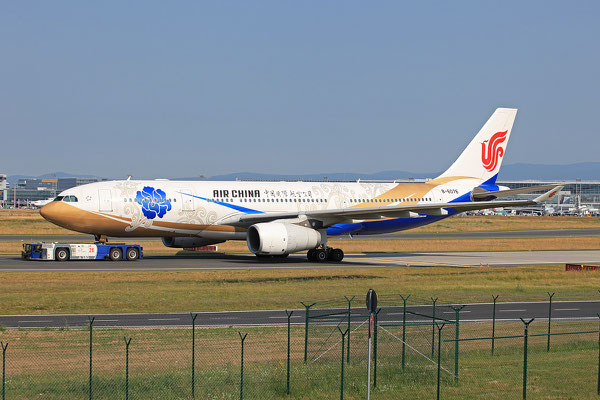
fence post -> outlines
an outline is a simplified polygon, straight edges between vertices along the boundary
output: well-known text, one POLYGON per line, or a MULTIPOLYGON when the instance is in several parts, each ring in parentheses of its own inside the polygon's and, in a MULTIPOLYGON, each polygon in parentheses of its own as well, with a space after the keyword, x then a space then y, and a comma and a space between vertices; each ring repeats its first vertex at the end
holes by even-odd
POLYGON ((341 373, 340 394, 340 400, 343 400, 344 378, 344 369, 345 353, 344 355, 345 349, 345 338, 348 331, 347 330, 343 332, 338 326, 338 329, 340 332, 342 336, 342 343, 341 364, 341 373))
POLYGON ((528 344, 528 330, 529 324, 535 319, 533 318, 531 319, 527 322, 521 318, 520 318, 524 325, 524 355, 523 378, 523 400, 526 400, 527 382, 527 364, 528 344))
POLYGON ((548 327, 547 346, 547 352, 549 352, 550 348, 550 342, 551 324, 552 304, 552 299, 555 293, 554 291, 551 295, 548 291, 547 293, 549 296, 549 302, 548 321, 548 327))
POLYGON ((92 349, 93 329, 93 325, 95 318, 96 317, 92 317, 88 316, 89 324, 89 399, 91 400, 93 396, 92 387, 92 360, 93 362, 92 353, 92 349))
POLYGON ((192 371, 191 380, 191 386, 192 398, 195 398, 195 321, 198 315, 199 314, 194 314, 190 313, 190 315, 192 319, 192 366, 191 373, 192 371))
POLYGON ((286 309, 287 321, 287 393, 289 396, 290 392, 290 327, 291 323, 290 322, 293 311, 288 312, 286 309))
POLYGON ((405 344, 406 338, 406 304, 407 300, 411 297, 410 296, 409 294, 406 298, 402 295, 400 295, 403 301, 403 322, 402 343, 402 369, 406 368, 405 367, 405 348, 406 342, 405 344))
MULTIPOLYGON (((599 353, 598 366, 598 375, 597 390, 597 394, 600 395, 600 323, 599 321, 598 340, 599 353)), ((600 314, 597 313, 599 320, 600 322, 600 314)))
POLYGON ((351 325, 350 327, 351 321, 351 303, 355 297, 356 296, 351 296, 353 297, 349 298, 346 296, 344 296, 348 303, 348 310, 347 331, 347 355, 346 353, 347 359, 347 363, 350 363, 350 343, 351 325))
POLYGON ((438 299, 438 297, 434 298, 430 297, 432 301, 433 304, 432 309, 432 317, 433 321, 432 322, 432 341, 431 352, 432 358, 434 355, 435 348, 435 344, 436 318, 436 303, 438 299))
POLYGON ((466 305, 462 305, 457 307, 448 306, 455 311, 455 323, 456 327, 455 348, 455 381, 457 381, 459 377, 459 338, 460 312, 466 305))
POLYGON ((241 332, 238 332, 239 335, 241 340, 241 363, 240 384, 240 400, 243 400, 243 387, 244 367, 244 343, 248 333, 242 336, 241 332))
POLYGON ((492 331, 492 337, 491 352, 492 356, 494 354, 495 338, 495 332, 496 312, 496 303, 499 296, 499 295, 493 296, 495 295, 492 295, 493 299, 493 315, 492 322, 493 320, 492 331))
POLYGON ((304 363, 306 363, 307 359, 307 352, 308 338, 309 318, 309 309, 317 303, 313 303, 309 305, 308 305, 303 302, 300 303, 305 307, 305 332, 304 353, 304 363))
POLYGON ((129 388, 129 346, 131 342, 132 338, 126 339, 128 338, 124 337, 124 341, 126 346, 126 374, 125 395, 125 399, 128 400, 129 388))
POLYGON ((437 327, 438 331, 438 347, 437 368, 437 395, 436 399, 439 400, 440 398, 440 390, 441 368, 441 337, 442 329, 444 328, 445 324, 445 323, 440 326, 439 324, 435 323, 434 327, 437 327))
POLYGON ((2 349, 2 400, 5 400, 6 396, 5 389, 5 355, 8 345, 8 343, 6 343, 0 342, 0 346, 2 349))
POLYGON ((380 308, 375 312, 374 319, 374 325, 373 340, 374 346, 373 351, 373 359, 374 365, 373 370, 374 368, 373 375, 373 387, 376 387, 377 381, 377 346, 378 330, 377 325, 378 327, 378 315, 381 310, 381 308, 380 308))

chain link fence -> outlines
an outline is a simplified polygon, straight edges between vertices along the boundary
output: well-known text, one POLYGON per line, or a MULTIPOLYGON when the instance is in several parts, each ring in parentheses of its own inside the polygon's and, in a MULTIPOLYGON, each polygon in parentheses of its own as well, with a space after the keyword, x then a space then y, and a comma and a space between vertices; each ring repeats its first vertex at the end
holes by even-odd
MULTIPOLYGON (((303 309, 281 313, 283 325, 199 328, 201 316, 190 315, 189 328, 129 329, 96 328, 92 317, 86 327, 55 329, 5 329, 0 332, 2 348, 2 399, 232 399, 274 399, 367 398, 367 384, 369 316, 356 299, 348 298, 319 303, 303 303, 303 309)), ((380 296, 380 308, 374 316, 371 374, 371 396, 375 399, 456 399, 561 398, 591 398, 600 395, 600 338, 598 320, 552 320, 550 306, 548 317, 521 321, 497 319, 495 307, 490 303, 490 317, 483 320, 467 320, 468 306, 442 304, 434 299, 417 299, 399 296, 380 296), (382 310, 394 306, 382 321, 382 310), (425 303, 429 305, 411 306, 412 302, 425 303)))

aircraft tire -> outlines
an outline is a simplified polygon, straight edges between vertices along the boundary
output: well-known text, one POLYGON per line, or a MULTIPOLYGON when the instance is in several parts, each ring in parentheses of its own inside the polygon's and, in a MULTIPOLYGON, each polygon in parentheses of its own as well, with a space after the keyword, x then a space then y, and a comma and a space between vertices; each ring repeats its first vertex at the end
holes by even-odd
POLYGON ((309 249, 307 253, 307 257, 308 261, 312 261, 310 262, 316 261, 315 258, 315 249, 309 249))
POLYGON ((330 254, 331 260, 332 261, 336 262, 340 262, 343 260, 344 256, 344 252, 340 249, 333 249, 330 254))
POLYGON ((317 262, 321 262, 319 263, 326 262, 328 258, 328 256, 327 251, 323 249, 320 249, 315 251, 315 255, 314 255, 316 263, 317 262))

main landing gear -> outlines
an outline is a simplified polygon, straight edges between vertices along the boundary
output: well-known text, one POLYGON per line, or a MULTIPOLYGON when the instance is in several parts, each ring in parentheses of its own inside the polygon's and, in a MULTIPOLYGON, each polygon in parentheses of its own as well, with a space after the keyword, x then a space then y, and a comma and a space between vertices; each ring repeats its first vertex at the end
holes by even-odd
POLYGON ((339 262, 344 258, 344 252, 340 249, 336 249, 328 247, 320 248, 308 250, 307 257, 309 261, 318 262, 324 262, 328 261, 339 262))

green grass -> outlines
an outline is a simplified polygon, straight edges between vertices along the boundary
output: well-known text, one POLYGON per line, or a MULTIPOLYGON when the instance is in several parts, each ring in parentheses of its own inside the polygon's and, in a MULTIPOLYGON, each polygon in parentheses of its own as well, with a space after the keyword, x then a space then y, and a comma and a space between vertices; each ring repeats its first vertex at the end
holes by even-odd
POLYGON ((567 272, 560 266, 533 266, 502 268, 457 268, 435 267, 428 268, 410 267, 340 270, 263 270, 225 271, 155 271, 141 272, 121 271, 99 272, 8 272, 0 275, 0 307, 2 314, 46 314, 72 313, 87 314, 137 312, 179 312, 198 311, 301 308, 300 301, 344 305, 344 296, 356 295, 361 299, 369 288, 377 290, 385 303, 385 297, 394 294, 411 294, 410 304, 430 303, 430 296, 440 297, 439 303, 460 302, 489 302, 492 295, 499 295, 499 301, 542 301, 547 299, 547 291, 556 292, 555 300, 591 300, 599 298, 600 275, 597 271, 567 272))

